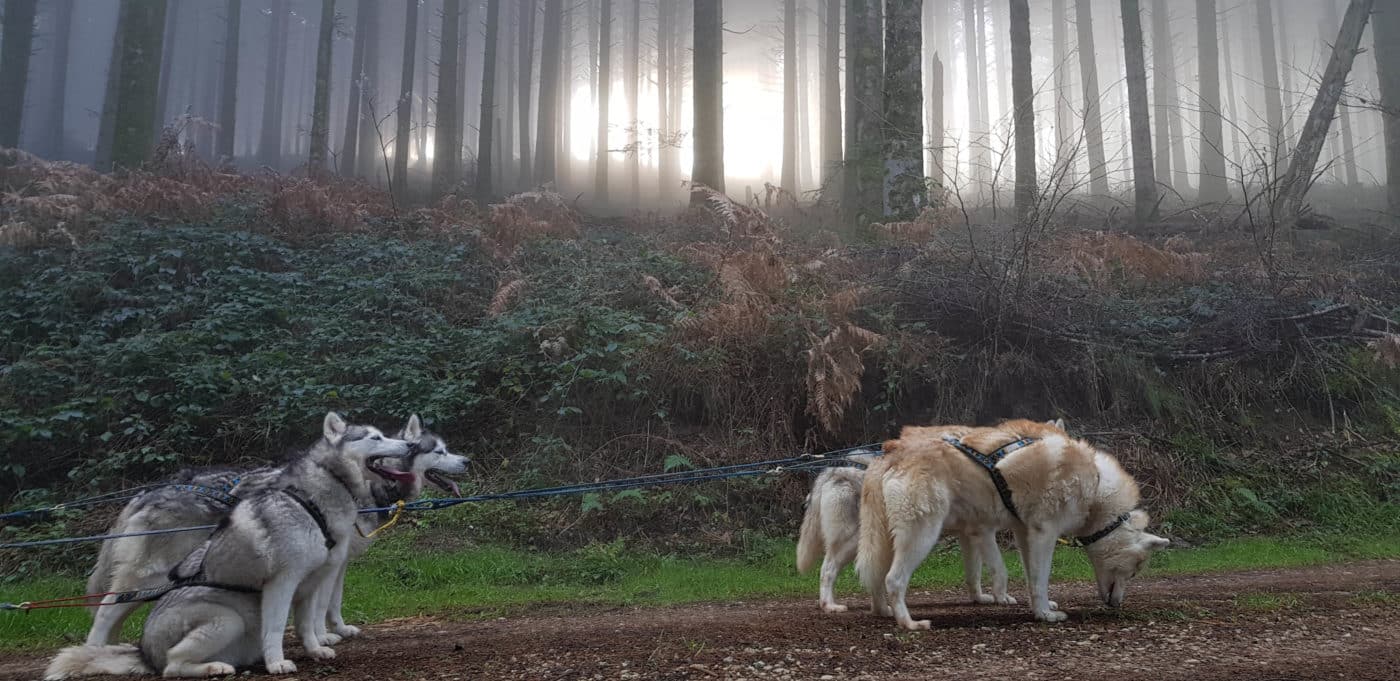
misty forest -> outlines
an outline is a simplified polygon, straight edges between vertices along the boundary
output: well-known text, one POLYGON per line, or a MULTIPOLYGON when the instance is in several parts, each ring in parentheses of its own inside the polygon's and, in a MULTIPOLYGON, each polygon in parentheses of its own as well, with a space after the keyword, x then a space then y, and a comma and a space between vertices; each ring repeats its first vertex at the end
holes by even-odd
MULTIPOLYGON (((478 678, 568 678, 610 665, 625 678, 765 678, 848 678, 911 678, 935 666, 953 676, 1022 676, 1047 664, 1089 664, 1078 678, 1119 678, 1141 650, 1215 676, 1384 678, 1400 648, 1395 573, 1400 522, 1400 0, 0 0, 0 571, 0 606, 75 593, 118 514, 124 491, 188 478, 188 467, 266 467, 324 441, 328 410, 392 434, 414 419, 472 461, 449 508, 411 506, 345 579, 346 616, 360 623, 420 615, 464 645, 424 645, 405 624, 375 632, 406 678, 438 677, 443 658, 478 678), (931 426, 999 428, 1012 418, 1119 460, 1138 510, 1111 514, 1158 554, 1140 599, 1112 611, 1118 583, 1092 585, 1093 552, 1062 546, 1050 567, 1071 621, 1039 627, 1003 593, 939 610, 929 635, 891 638, 888 620, 841 609, 793 557, 816 464, 844 466, 846 453, 931 426), (626 606, 559 617, 528 614, 537 603, 626 606)), ((94 621, 78 609, 0 618, 0 679, 79 636, 94 621)), ((969 552, 937 547, 912 588, 948 591, 996 561, 989 539, 969 552)), ((312 675, 383 679, 363 644, 343 643, 336 664, 298 659, 312 675)), ((836 598, 864 611, 864 595, 843 575, 836 598)))

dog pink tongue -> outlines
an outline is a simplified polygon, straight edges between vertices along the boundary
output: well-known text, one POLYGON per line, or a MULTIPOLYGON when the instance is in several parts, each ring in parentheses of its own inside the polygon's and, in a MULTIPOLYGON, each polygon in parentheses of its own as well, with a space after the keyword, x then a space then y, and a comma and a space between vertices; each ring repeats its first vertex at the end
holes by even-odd
POLYGON ((452 495, 455 497, 461 497, 461 492, 459 487, 455 481, 447 480, 449 486, 450 486, 452 495))
POLYGON ((395 482, 406 484, 412 484, 416 478, 416 474, 409 472, 384 469, 380 469, 375 472, 395 482))

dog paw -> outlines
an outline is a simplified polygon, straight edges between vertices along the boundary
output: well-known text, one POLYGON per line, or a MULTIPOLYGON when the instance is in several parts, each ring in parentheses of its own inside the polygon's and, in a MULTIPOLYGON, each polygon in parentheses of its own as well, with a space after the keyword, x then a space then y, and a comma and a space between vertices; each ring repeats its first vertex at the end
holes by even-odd
POLYGON ((216 662, 203 665, 202 674, 209 677, 232 675, 236 673, 236 669, 231 665, 225 663, 216 662))
POLYGON ((830 614, 846 612, 848 610, 847 606, 840 604, 829 603, 827 604, 822 604, 821 609, 826 613, 830 614))
MULTIPOLYGON (((995 603, 1002 605, 1016 605, 1017 603, 1016 599, 1008 594, 1003 594, 995 597, 995 603)), ((1052 604, 1051 609, 1055 609, 1052 604)))
POLYGON ((1058 604, 1052 600, 1047 602, 1049 610, 1059 610, 1058 604))
POLYGON ((268 674, 288 674, 297 672, 297 666, 291 661, 286 659, 265 664, 268 674))
POLYGON ((904 625, 904 628, 913 631, 925 631, 931 629, 931 620, 918 620, 916 621, 911 621, 904 625))
POLYGON ((343 639, 355 638, 361 635, 362 631, 357 627, 350 625, 342 624, 335 627, 335 633, 343 639))
POLYGON ((972 602, 976 604, 991 604, 997 602, 996 600, 991 594, 979 593, 973 597, 972 602))
POLYGON ((316 660, 327 660, 334 659, 336 656, 334 649, 324 646, 308 647, 306 652, 309 657, 316 660))
POLYGON ((1055 622, 1062 622, 1068 619, 1068 616, 1065 612, 1057 610, 1047 610, 1042 612, 1036 612, 1035 615, 1037 620, 1054 623, 1055 622))
POLYGON ((320 639, 321 646, 334 646, 341 642, 344 639, 336 633, 328 633, 321 634, 320 639))

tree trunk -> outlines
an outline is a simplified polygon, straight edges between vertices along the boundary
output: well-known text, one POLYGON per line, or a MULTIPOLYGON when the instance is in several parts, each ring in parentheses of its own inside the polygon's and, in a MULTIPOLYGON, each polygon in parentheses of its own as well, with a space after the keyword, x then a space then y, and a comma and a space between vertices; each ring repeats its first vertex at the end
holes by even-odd
POLYGON ((903 0, 889 3, 885 24, 885 39, 883 102, 883 171, 882 184, 883 216, 899 220, 911 220, 917 217, 927 200, 923 175, 923 110, 921 62, 922 32, 922 0, 903 0))
MULTIPOLYGON (((1069 37, 1068 0, 1053 0, 1051 12, 1053 63, 1055 81, 1054 92, 1054 101, 1056 140, 1055 164, 1058 172, 1061 167, 1073 163, 1073 158, 1066 156, 1072 152, 1073 147, 1071 102, 1072 102, 1069 37)), ((1066 168, 1064 177, 1068 184, 1073 185, 1073 174, 1066 168)))
POLYGON ((42 121, 42 135, 37 147, 50 158, 67 159, 67 152, 64 125, 66 109, 66 93, 71 32, 74 0, 55 0, 51 9, 54 35, 52 41, 52 77, 46 110, 46 120, 42 121))
MULTIPOLYGON (((610 118, 609 107, 611 79, 611 42, 612 0, 601 0, 601 9, 599 19, 598 47, 597 106, 597 145, 595 183, 596 203, 600 206, 606 206, 609 200, 609 150, 608 135, 610 118)), ((699 124, 697 116, 697 129, 699 124)))
POLYGON ((458 42, 457 65, 458 78, 457 117, 456 124, 458 149, 454 152, 457 164, 459 182, 466 166, 467 158, 467 133, 468 125, 467 116, 475 102, 470 95, 471 90, 469 72, 469 49, 471 30, 471 9, 477 0, 465 0, 461 7, 458 24, 458 42))
POLYGON ((824 3, 826 21, 823 30, 825 44, 822 54, 821 128, 822 132, 822 182, 824 199, 831 200, 842 196, 841 181, 841 170, 844 160, 842 141, 842 93, 840 83, 840 72, 841 0, 817 0, 824 3))
POLYGON ((406 14, 400 92, 397 103, 394 166, 392 184, 393 194, 400 203, 407 197, 408 165, 412 132, 412 111, 416 58, 416 43, 418 32, 418 0, 404 0, 406 14))
POLYGON ((781 184, 782 188, 795 193, 797 189, 796 167, 797 143, 797 71, 796 66, 797 36, 796 24, 797 10, 797 0, 784 0, 783 49, 783 118, 782 169, 781 184))
POLYGON ((559 80, 556 125, 558 142, 555 154, 553 178, 557 187, 561 189, 570 183, 572 162, 571 154, 572 138, 572 102, 574 79, 575 38, 574 31, 574 6, 571 4, 561 9, 562 31, 562 48, 559 80))
MULTIPOLYGON (((1220 32, 1220 41, 1225 93, 1225 108, 1221 113, 1227 116, 1226 120, 1230 120, 1231 152, 1227 159, 1234 159, 1236 164, 1242 163, 1245 156, 1244 147, 1244 136, 1238 113, 1235 82, 1235 65, 1231 45, 1235 37, 1227 14, 1217 15, 1222 28, 1220 32)), ((1232 171, 1227 168, 1227 176, 1232 171)))
POLYGON ((270 0, 270 32, 264 83, 264 95, 262 105, 262 117, 258 153, 259 163, 275 168, 280 166, 282 151, 282 101, 288 33, 287 26, 288 0, 270 0))
POLYGON ((517 87, 518 101, 518 125, 520 154, 518 186, 522 189, 527 189, 535 185, 532 168, 531 115, 535 37, 535 16, 537 12, 537 0, 525 0, 520 7, 520 32, 517 46, 519 50, 519 78, 517 87))
POLYGON ((461 103, 458 88, 460 84, 458 55, 461 38, 459 34, 460 26, 461 0, 444 0, 441 20, 437 91, 436 97, 435 128, 433 144, 432 181, 431 195, 435 198, 440 198, 452 190, 459 180, 461 151, 459 107, 461 103))
POLYGON ((1030 16, 1027 0, 1010 0, 1009 14, 1012 69, 1012 96, 1015 108, 1015 136, 1016 178, 1015 197, 1018 218, 1025 224, 1034 218, 1038 196, 1036 163, 1035 116, 1034 100, 1035 94, 1032 71, 1030 16))
POLYGON ((98 132, 94 153, 94 167, 103 171, 112 170, 112 151, 115 134, 115 118, 117 101, 121 84, 120 71, 122 48, 122 33, 119 29, 114 33, 105 82, 103 104, 100 116, 98 132))
POLYGON ((640 61, 640 0, 633 0, 631 16, 629 22, 626 65, 624 71, 625 93, 628 103, 628 137, 627 146, 629 151, 626 157, 630 192, 628 202, 635 207, 640 199, 640 178, 639 95, 640 61))
POLYGON ((353 39, 352 54, 343 142, 340 163, 341 173, 346 176, 354 176, 358 170, 358 144, 360 140, 361 111, 363 95, 362 86, 364 79, 366 40, 367 34, 372 30, 370 22, 372 7, 376 0, 359 0, 356 11, 356 21, 353 39))
POLYGON ((1172 109, 1175 105, 1173 91, 1171 36, 1167 13, 1166 0, 1152 0, 1151 10, 1152 18, 1152 33, 1153 109, 1156 115, 1155 146, 1155 177, 1165 186, 1172 187, 1173 177, 1170 128, 1168 120, 1172 109))
POLYGON ((159 133, 169 120, 169 103, 170 83, 174 61, 179 57, 175 49, 179 33, 179 17, 181 2, 176 2, 167 7, 166 20, 163 30, 164 57, 160 69, 160 75, 155 113, 153 120, 154 129, 159 133))
POLYGON ((17 147, 19 142, 37 10, 35 0, 5 0, 3 26, 0 30, 0 92, 4 92, 4 97, 0 97, 0 147, 17 147))
POLYGON ((381 100, 379 47, 381 31, 380 20, 381 13, 380 0, 362 0, 358 10, 366 13, 362 69, 358 78, 359 96, 357 100, 360 112, 358 119, 359 136, 356 146, 356 172, 359 176, 371 179, 377 178, 384 170, 385 146, 390 139, 381 136, 381 127, 388 113, 381 100))
POLYGON ((664 200, 670 195, 673 185, 672 174, 675 161, 673 155, 673 130, 677 123, 670 118, 671 59, 674 40, 675 4, 661 1, 658 5, 658 14, 656 38, 657 50, 657 90, 659 121, 658 128, 658 176, 659 198, 664 200))
POLYGON ((1380 100, 1387 175, 1388 204, 1391 215, 1400 215, 1400 7, 1391 1, 1377 10, 1373 32, 1376 64, 1379 78, 1380 100))
MULTIPOLYGON (((1338 119, 1340 130, 1340 155, 1345 176, 1345 182, 1347 187, 1356 187, 1360 183, 1355 151, 1350 107, 1342 106, 1339 111, 1338 119)), ((1322 44, 1326 45, 1327 31, 1336 29, 1341 25, 1337 10, 1336 0, 1327 0, 1325 23, 1321 30, 1322 44)), ((1380 9, 1373 12, 1373 22, 1378 25, 1386 9, 1380 9)), ((1372 25, 1372 32, 1377 31, 1377 25, 1372 25)))
POLYGON ((493 172, 493 126, 496 105, 494 100, 498 29, 499 25, 499 8, 500 0, 487 0, 487 11, 485 31, 481 101, 478 128, 476 186, 476 195, 478 204, 484 206, 494 197, 492 186, 493 172))
POLYGON ((799 37, 796 55, 797 65, 797 145, 795 159, 797 166, 796 186, 793 191, 798 196, 813 184, 810 140, 813 138, 810 116, 810 96, 811 75, 808 63, 808 58, 807 7, 799 9, 797 20, 797 32, 799 37))
POLYGON ((985 169, 980 149, 985 143, 981 137, 983 133, 983 116, 980 105, 981 98, 979 91, 986 88, 985 77, 978 74, 980 60, 979 55, 982 49, 977 28, 977 17, 975 5, 982 0, 961 0, 964 13, 964 34, 965 60, 967 73, 968 131, 970 175, 974 182, 979 181, 985 169))
POLYGON ((1102 95, 1098 82, 1097 61, 1093 29, 1091 0, 1075 0, 1078 50, 1084 105, 1084 133, 1088 156, 1091 194, 1098 197, 1108 196, 1107 162, 1104 145, 1104 137, 1100 107, 1102 95))
POLYGON ((219 129, 217 141, 216 156, 220 161, 232 161, 234 154, 234 142, 236 134, 238 67, 241 23, 242 0, 227 0, 225 11, 224 53, 220 76, 219 129))
POLYGON ((1228 199, 1220 93, 1220 68, 1218 46, 1219 45, 1216 0, 1196 0, 1196 9, 1198 40, 1198 62, 1200 70, 1200 95, 1199 99, 1201 139, 1200 155, 1201 165, 1200 189, 1198 198, 1201 203, 1219 203, 1228 199))
POLYGON ((930 160, 928 172, 935 187, 941 186, 947 182, 944 169, 945 157, 945 147, 947 136, 945 126, 945 92, 944 88, 945 76, 944 65, 938 53, 931 55, 929 82, 929 120, 930 160))
POLYGON ((313 176, 325 173, 326 159, 329 153, 330 86, 335 15, 335 0, 322 0, 321 16, 319 24, 309 160, 310 171, 313 176))
MULTIPOLYGON (((883 215, 882 199, 884 170, 882 160, 884 149, 881 124, 882 92, 884 85, 882 10, 879 0, 847 0, 846 57, 847 61, 846 118, 846 170, 843 199, 843 213, 849 226, 864 226, 883 215)), ((914 88, 920 82, 916 78, 914 88)))
POLYGON ((1283 112, 1281 98, 1279 68, 1275 43, 1275 26, 1273 17, 1272 0, 1256 0, 1257 15, 1264 90, 1270 155, 1274 157, 1273 164, 1275 168, 1280 167, 1283 153, 1282 139, 1283 131, 1283 112))
POLYGON ((113 167, 119 169, 134 169, 140 167, 152 149, 154 133, 150 122, 154 120, 160 71, 166 0, 122 0, 118 29, 122 36, 121 67, 114 114, 114 132, 112 153, 113 167))
POLYGON ((694 0, 694 68, 694 85, 692 98, 694 102, 694 158, 692 181, 704 185, 721 192, 725 191, 723 124, 723 93, 722 0, 694 0))
POLYGON ((1282 176, 1275 200, 1274 215, 1289 224, 1302 212, 1304 199, 1314 180, 1313 175, 1331 124, 1355 59, 1360 50, 1360 42, 1376 0, 1352 0, 1345 15, 1315 99, 1286 173, 1282 176))
POLYGON ((557 122, 559 91, 559 73, 561 64, 562 22, 563 0, 545 0, 543 31, 541 41, 542 46, 540 91, 536 145, 535 179, 538 184, 555 183, 556 167, 557 122))
POLYGON ((1144 45, 1139 4, 1138 0, 1121 0, 1121 6, 1124 36, 1124 46, 1129 102, 1135 198, 1135 224, 1140 227, 1157 218, 1157 189, 1152 156, 1152 140, 1147 91, 1144 45))

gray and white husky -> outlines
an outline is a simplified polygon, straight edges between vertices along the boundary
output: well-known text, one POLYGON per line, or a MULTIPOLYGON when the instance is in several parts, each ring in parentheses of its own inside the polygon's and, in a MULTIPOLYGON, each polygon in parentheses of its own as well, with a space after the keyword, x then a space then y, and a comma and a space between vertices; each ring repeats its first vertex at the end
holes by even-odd
MULTIPOLYGON (((228 497, 248 497, 273 488, 283 467, 261 467, 250 470, 208 469, 181 471, 164 486, 151 489, 128 503, 108 532, 115 534, 216 524, 232 511, 228 497)), ((139 537, 126 537, 105 541, 87 584, 88 593, 119 593, 158 588, 168 583, 170 571, 209 538, 207 533, 189 532, 139 537)), ((385 507, 397 501, 417 499, 425 480, 454 496, 461 495, 456 483, 446 476, 464 474, 469 464, 468 458, 450 452, 445 441, 422 428, 418 415, 412 415, 405 426, 393 437, 418 444, 414 452, 404 459, 385 459, 381 468, 393 478, 372 477, 373 507, 385 507), (415 475, 394 477, 394 471, 402 470, 415 475)), ((85 641, 91 646, 115 643, 123 623, 143 602, 116 603, 116 595, 106 597, 101 606, 94 608, 94 622, 85 641)), ((342 569, 329 600, 321 637, 328 646, 359 633, 359 629, 345 624, 341 611, 344 573, 342 569)), ((382 521, 374 515, 362 515, 356 520, 361 530, 352 540, 349 558, 361 556, 371 542, 357 535, 371 533, 382 521)))
POLYGON ((370 479, 375 476, 404 481, 414 473, 385 470, 379 463, 386 458, 406 458, 416 444, 385 436, 373 427, 347 424, 338 414, 328 413, 323 423, 323 437, 311 449, 282 468, 266 487, 241 499, 207 540, 170 573, 177 585, 145 623, 141 646, 85 645, 61 650, 46 670, 46 679, 60 679, 90 674, 150 673, 158 663, 164 676, 204 676, 226 674, 261 661, 271 674, 292 673, 297 667, 283 653, 283 633, 295 600, 297 632, 309 657, 329 660, 336 655, 319 634, 332 584, 348 559, 360 508, 374 501, 370 479))

